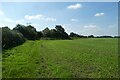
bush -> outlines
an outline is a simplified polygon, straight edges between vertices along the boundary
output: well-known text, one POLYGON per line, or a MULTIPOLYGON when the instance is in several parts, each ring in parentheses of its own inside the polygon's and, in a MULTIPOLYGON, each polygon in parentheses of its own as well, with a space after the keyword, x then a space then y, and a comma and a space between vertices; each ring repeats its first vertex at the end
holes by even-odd
POLYGON ((25 38, 24 37, 21 33, 11 30, 7 27, 3 27, 2 30, 2 48, 4 49, 8 49, 16 46, 21 44, 25 42, 25 38))

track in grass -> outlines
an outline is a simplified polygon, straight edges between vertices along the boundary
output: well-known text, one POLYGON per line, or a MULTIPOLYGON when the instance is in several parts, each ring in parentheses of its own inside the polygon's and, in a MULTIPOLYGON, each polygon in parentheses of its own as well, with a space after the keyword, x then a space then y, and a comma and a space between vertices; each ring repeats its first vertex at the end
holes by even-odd
POLYGON ((117 39, 77 39, 75 40, 46 40, 32 41, 28 41, 22 45, 14 48, 10 50, 5 50, 7 51, 3 52, 3 78, 11 78, 9 77, 16 78, 61 78, 73 77, 86 78, 109 78, 114 77, 114 78, 118 77, 118 44, 117 39))

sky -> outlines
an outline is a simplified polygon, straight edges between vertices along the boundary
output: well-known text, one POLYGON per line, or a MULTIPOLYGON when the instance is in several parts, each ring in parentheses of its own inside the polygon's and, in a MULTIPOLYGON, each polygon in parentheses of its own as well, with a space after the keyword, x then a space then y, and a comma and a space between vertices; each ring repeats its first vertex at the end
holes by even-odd
POLYGON ((31 23, 37 30, 38 31, 40 31, 48 27, 51 29, 52 29, 56 26, 54 25, 62 25, 65 30, 69 35, 70 32, 74 32, 81 35, 93 35, 97 36, 102 35, 109 35, 113 36, 118 35, 118 3, 116 2, 4 2, 0 3, 0 18, 1 16, 0 22, 0 26, 2 27, 7 26, 11 29, 12 29, 17 25, 15 24, 20 24, 27 25, 27 23, 31 23))

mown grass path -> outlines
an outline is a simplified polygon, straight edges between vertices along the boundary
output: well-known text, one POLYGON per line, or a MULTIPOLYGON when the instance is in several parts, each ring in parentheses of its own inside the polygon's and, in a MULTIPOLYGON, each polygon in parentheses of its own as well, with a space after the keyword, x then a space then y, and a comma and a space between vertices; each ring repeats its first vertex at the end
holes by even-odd
POLYGON ((114 77, 114 78, 118 77, 118 44, 117 39, 78 39, 74 40, 46 40, 32 41, 28 41, 22 45, 14 48, 10 50, 5 50, 7 51, 3 52, 3 78, 11 78, 9 77, 16 78, 61 78, 74 77, 87 78, 91 78, 89 77, 96 78, 109 78, 114 77))

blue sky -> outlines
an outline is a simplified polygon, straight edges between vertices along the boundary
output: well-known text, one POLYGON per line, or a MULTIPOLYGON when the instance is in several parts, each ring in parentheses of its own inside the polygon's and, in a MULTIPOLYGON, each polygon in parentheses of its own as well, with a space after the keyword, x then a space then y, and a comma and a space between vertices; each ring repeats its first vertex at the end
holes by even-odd
POLYGON ((116 2, 7 2, 2 2, 0 8, 0 17, 2 17, 0 20, 0 26, 5 27, 3 26, 7 26, 11 28, 12 29, 17 23, 26 25, 26 23, 32 23, 30 24, 35 26, 35 27, 38 31, 42 30, 47 27, 51 28, 50 29, 54 28, 56 24, 58 24, 62 25, 65 29, 67 33, 74 32, 83 35, 114 35, 118 35, 118 3, 116 2))

